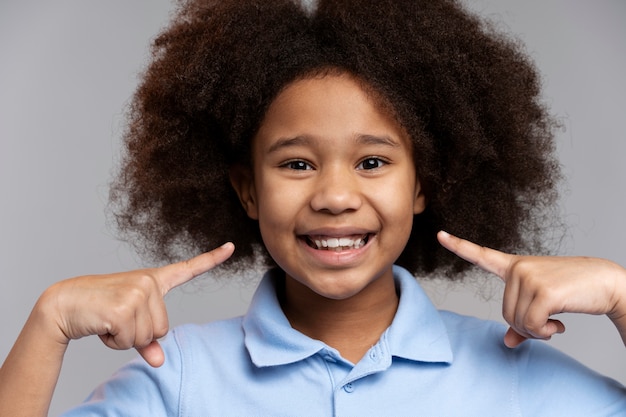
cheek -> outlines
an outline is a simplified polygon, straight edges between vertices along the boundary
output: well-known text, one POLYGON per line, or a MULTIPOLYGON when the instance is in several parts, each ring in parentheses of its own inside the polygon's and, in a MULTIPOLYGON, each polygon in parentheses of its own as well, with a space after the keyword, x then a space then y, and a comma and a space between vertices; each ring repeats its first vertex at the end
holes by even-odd
POLYGON ((375 201, 378 213, 387 229, 393 229, 392 238, 404 243, 409 237, 412 227, 415 210, 415 188, 413 183, 405 182, 398 184, 397 182, 395 187, 384 187, 373 197, 372 201, 375 201))
POLYGON ((257 194, 257 207, 259 215, 258 219, 260 224, 262 233, 266 231, 274 233, 279 230, 291 225, 302 203, 303 197, 294 187, 289 187, 278 179, 261 178, 258 184, 259 189, 263 191, 257 194))
POLYGON ((386 211, 390 213, 397 213, 397 215, 407 212, 413 213, 416 191, 416 186, 414 182, 403 178, 399 178, 392 182, 382 186, 377 187, 378 191, 374 195, 374 201, 379 202, 382 207, 386 207, 386 211))

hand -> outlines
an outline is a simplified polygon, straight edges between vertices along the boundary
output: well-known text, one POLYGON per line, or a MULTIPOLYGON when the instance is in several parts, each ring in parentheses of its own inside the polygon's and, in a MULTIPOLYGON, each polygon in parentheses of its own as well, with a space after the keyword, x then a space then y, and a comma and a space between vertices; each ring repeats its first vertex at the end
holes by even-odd
POLYGON ((169 326, 164 297, 170 290, 213 268, 230 257, 234 250, 233 243, 227 243, 221 247, 188 260, 158 268, 146 269, 108 275, 84 276, 62 281, 49 288, 42 297, 45 317, 52 319, 60 331, 60 342, 68 344, 69 340, 91 335, 98 335, 106 346, 115 349, 127 349, 134 347, 145 360, 153 367, 161 366, 164 361, 164 354, 157 340, 166 334, 169 326))
POLYGON ((582 257, 521 256, 508 254, 480 246, 440 231, 438 237, 440 243, 455 254, 487 271, 497 275, 505 282, 503 302, 503 317, 510 326, 505 336, 505 344, 509 347, 515 347, 528 338, 549 339, 554 333, 562 333, 566 330, 562 322, 551 318, 554 314, 567 312, 599 315, 606 314, 613 320, 626 343, 626 269, 612 262, 603 259, 582 257))

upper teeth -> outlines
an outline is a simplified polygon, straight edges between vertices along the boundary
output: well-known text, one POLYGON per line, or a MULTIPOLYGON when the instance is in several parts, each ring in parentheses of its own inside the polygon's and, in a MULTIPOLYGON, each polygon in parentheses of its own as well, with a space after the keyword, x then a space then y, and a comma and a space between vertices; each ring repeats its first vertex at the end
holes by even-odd
POLYGON ((314 242, 318 249, 325 248, 335 249, 336 248, 353 248, 357 249, 365 244, 365 236, 355 239, 348 238, 342 237, 343 238, 314 239, 314 242))

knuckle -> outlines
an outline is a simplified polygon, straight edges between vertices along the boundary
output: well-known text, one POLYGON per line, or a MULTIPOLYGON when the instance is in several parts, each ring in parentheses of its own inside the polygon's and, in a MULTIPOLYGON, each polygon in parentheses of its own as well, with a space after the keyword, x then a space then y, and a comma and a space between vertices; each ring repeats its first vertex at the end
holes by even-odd
POLYGON ((136 337, 133 347, 138 348, 144 348, 151 344, 153 340, 153 339, 152 335, 144 335, 140 337, 136 337))
POLYGON ((161 323, 154 326, 153 333, 153 337, 156 339, 160 338, 166 335, 169 330, 169 326, 167 322, 165 323, 161 323))
POLYGON ((139 289, 145 293, 152 291, 156 286, 156 281, 154 277, 149 273, 144 272, 136 276, 134 280, 134 284, 135 288, 139 289))
POLYGON ((135 277, 125 288, 121 289, 122 293, 120 300, 124 300, 125 303, 136 306, 146 303, 151 293, 155 290, 156 286, 155 279, 147 274, 142 274, 135 277))
POLYGON ((523 321, 523 327, 527 333, 531 335, 536 338, 544 338, 548 336, 545 329, 545 322, 541 322, 536 320, 528 319, 523 321))
POLYGON ((522 256, 517 256, 512 259, 511 264, 511 271, 512 271, 519 276, 526 277, 533 277, 532 270, 532 262, 526 258, 522 256))
POLYGON ((104 344, 108 347, 112 349, 119 350, 126 350, 132 348, 133 342, 131 338, 124 334, 121 333, 114 336, 110 335, 105 335, 100 337, 104 344))
POLYGON ((537 334, 537 333, 541 328, 541 327, 531 320, 524 320, 522 324, 523 328, 528 332, 532 334, 537 334))
POLYGON ((158 339, 164 337, 168 332, 168 327, 164 327, 156 329, 155 328, 154 335, 154 339, 158 339))

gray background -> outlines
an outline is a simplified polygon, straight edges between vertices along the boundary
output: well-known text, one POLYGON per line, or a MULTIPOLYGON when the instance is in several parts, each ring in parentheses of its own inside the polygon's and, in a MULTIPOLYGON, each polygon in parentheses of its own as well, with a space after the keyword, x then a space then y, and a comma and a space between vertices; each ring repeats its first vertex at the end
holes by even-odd
MULTIPOLYGON (((137 76, 148 55, 148 43, 165 23, 173 7, 167 0, 108 1, 62 0, 55 1, 3 0, 0 4, 0 296, 0 359, 5 357, 39 294, 55 281, 77 275, 125 270, 142 265, 125 245, 116 241, 106 223, 104 213, 108 182, 118 151, 124 108, 137 81, 137 76)), ((471 2, 471 7, 521 36, 545 78, 545 98, 566 127, 559 135, 559 151, 568 180, 562 203, 569 232, 559 252, 607 257, 626 266, 623 238, 626 231, 625 155, 626 65, 626 3, 620 0, 585 1, 560 0, 546 1, 480 0, 471 2)), ((588 365, 626 384, 626 356, 620 339, 608 318, 573 315, 564 318, 569 331, 555 338, 552 343, 588 365)), ((135 353, 112 351, 102 346, 97 338, 88 338, 71 343, 51 411, 51 416, 82 400, 91 389, 135 353)), ((254 285, 220 284, 205 280, 169 294, 168 305, 172 324, 205 321, 243 313, 254 285)), ((445 308, 500 320, 500 283, 497 279, 472 281, 456 287, 437 281, 427 285, 435 301, 445 308)))

